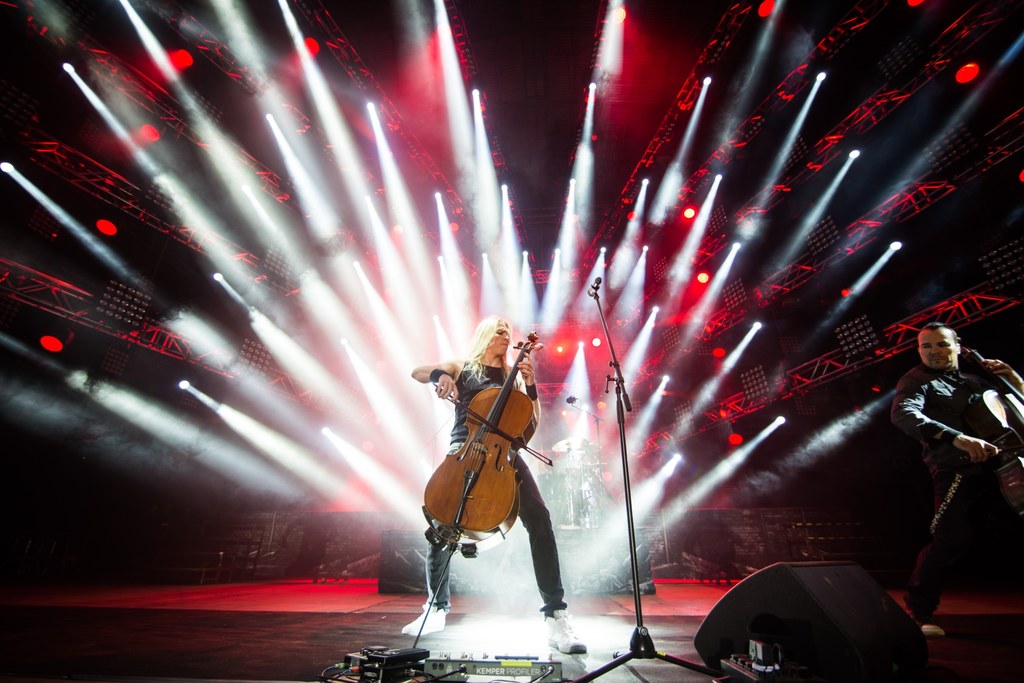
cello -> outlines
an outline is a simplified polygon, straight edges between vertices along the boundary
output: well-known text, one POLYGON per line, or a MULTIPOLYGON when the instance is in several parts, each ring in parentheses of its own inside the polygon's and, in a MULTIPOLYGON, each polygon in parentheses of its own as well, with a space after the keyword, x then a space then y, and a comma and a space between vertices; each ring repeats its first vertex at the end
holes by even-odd
POLYGON ((965 416, 968 424, 979 436, 1000 449, 994 464, 996 474, 1003 497, 1014 511, 1024 517, 1024 396, 1003 376, 989 371, 983 364, 984 359, 977 351, 961 346, 964 355, 979 365, 989 378, 1003 387, 1004 391, 1000 392, 990 389, 983 392, 978 399, 969 405, 965 416))
POLYGON ((430 527, 426 535, 433 543, 457 543, 464 537, 476 542, 483 541, 496 534, 504 536, 514 524, 519 511, 519 484, 510 459, 514 446, 526 445, 533 432, 533 405, 529 396, 515 388, 518 366, 537 344, 538 334, 530 332, 527 342, 518 343, 519 354, 501 388, 493 387, 479 391, 468 405, 466 423, 469 430, 468 437, 459 450, 447 456, 428 481, 425 491, 423 511, 430 527))

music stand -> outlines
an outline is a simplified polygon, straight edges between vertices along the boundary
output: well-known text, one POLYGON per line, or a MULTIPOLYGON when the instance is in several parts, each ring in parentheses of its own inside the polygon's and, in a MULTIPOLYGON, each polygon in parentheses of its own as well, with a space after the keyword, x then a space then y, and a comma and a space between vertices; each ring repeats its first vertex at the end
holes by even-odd
POLYGON ((611 358, 609 364, 615 374, 606 376, 606 382, 615 382, 617 418, 623 474, 624 495, 627 523, 636 624, 631 637, 628 651, 617 656, 609 662, 575 679, 573 683, 584 683, 595 679, 633 659, 659 659, 713 677, 721 677, 720 672, 700 664, 657 651, 648 630, 643 624, 637 555, 625 431, 625 411, 632 410, 621 369, 616 357, 609 330, 598 293, 602 278, 597 277, 587 294, 595 299, 611 358))

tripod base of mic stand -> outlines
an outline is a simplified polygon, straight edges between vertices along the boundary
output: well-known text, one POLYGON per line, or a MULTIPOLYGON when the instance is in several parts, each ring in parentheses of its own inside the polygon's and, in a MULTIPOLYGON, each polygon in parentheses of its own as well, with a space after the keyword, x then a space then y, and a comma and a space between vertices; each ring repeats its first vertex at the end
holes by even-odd
POLYGON ((630 640, 630 650, 617 656, 606 664, 575 679, 573 683, 584 683, 595 679, 633 659, 659 659, 714 678, 722 676, 721 672, 690 661, 657 651, 647 628, 643 626, 638 626, 634 630, 630 640))

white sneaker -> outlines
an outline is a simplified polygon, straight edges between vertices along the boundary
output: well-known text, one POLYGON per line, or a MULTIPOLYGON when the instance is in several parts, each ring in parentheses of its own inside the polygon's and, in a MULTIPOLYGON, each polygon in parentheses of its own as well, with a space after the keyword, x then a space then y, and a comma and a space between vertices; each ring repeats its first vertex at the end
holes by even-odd
POLYGON ((548 627, 549 637, 548 643, 552 647, 556 648, 561 652, 567 654, 582 654, 587 652, 587 646, 577 638, 570 623, 569 618, 565 610, 556 610, 551 617, 546 617, 545 621, 548 627))
POLYGON ((445 609, 432 607, 429 605, 424 605, 423 612, 418 618, 403 627, 401 633, 408 635, 425 635, 431 633, 442 631, 445 627, 447 613, 445 609), (420 630, 420 624, 426 620, 421 631, 420 630))

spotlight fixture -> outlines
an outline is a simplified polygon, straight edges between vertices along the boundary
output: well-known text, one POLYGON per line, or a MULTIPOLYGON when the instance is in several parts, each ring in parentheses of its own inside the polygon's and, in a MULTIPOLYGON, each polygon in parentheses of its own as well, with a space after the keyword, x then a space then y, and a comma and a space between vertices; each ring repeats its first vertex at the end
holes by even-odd
POLYGON ((911 66, 917 63, 923 50, 912 37, 905 37, 879 61, 878 66, 887 79, 892 79, 898 76, 911 66))
POLYGON ((684 433, 688 432, 693 428, 694 424, 692 413, 692 401, 683 401, 674 409, 673 430, 677 433, 684 433))
POLYGON ((1024 277, 1022 266, 1024 262, 1024 243, 1021 238, 1017 238, 979 258, 981 264, 989 278, 990 282, 994 288, 999 289, 1021 282, 1024 277))
POLYGON ((741 383, 744 397, 747 402, 753 404, 759 404, 765 402, 769 397, 770 393, 768 380, 764 370, 763 366, 759 365, 741 373, 741 383))
POLYGON ((817 255, 836 242, 839 238, 839 233, 833 218, 829 214, 819 221, 808 237, 808 248, 812 255, 817 255))
POLYGON ((962 124, 958 124, 951 130, 946 132, 932 144, 925 148, 924 155, 933 172, 939 172, 949 167, 978 148, 978 142, 974 135, 962 124))
POLYGON ((121 341, 107 348, 99 365, 100 370, 113 377, 118 377, 124 374, 130 356, 131 345, 121 347, 121 341))
POLYGON ((737 278, 729 283, 723 290, 723 298, 726 308, 730 310, 734 310, 743 304, 747 299, 747 292, 741 279, 737 278))
POLYGON ((850 361, 871 355, 881 346, 878 336, 866 315, 862 315, 851 321, 838 326, 835 331, 841 349, 850 361))
POLYGON ((272 364, 272 355, 267 347, 261 343, 252 339, 247 339, 243 341, 239 354, 238 359, 244 366, 249 368, 254 372, 261 374, 266 374, 272 364))
POLYGON ((140 327, 149 307, 151 296, 145 292, 131 287, 115 280, 110 280, 100 302, 97 306, 97 311, 106 315, 115 326, 132 329, 140 327))

